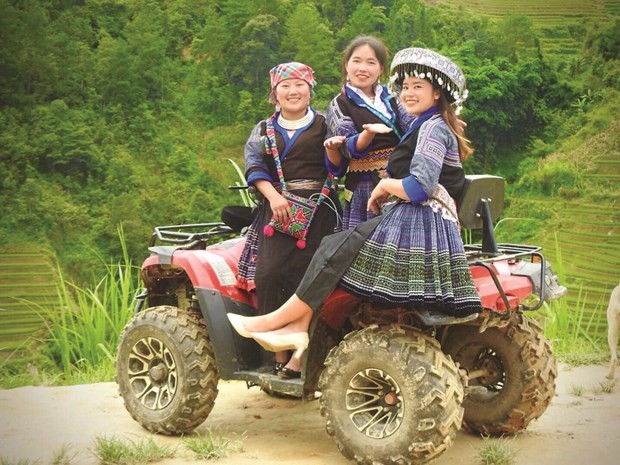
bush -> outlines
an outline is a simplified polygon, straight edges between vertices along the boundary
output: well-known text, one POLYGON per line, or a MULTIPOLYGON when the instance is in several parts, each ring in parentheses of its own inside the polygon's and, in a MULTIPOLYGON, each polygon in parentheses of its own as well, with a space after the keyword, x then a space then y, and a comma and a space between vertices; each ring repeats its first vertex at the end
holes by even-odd
POLYGON ((554 195, 558 194, 561 187, 565 193, 567 189, 580 189, 582 182, 581 175, 572 167, 558 160, 552 162, 538 165, 536 170, 529 173, 525 173, 517 185, 517 191, 524 191, 535 194, 554 195))

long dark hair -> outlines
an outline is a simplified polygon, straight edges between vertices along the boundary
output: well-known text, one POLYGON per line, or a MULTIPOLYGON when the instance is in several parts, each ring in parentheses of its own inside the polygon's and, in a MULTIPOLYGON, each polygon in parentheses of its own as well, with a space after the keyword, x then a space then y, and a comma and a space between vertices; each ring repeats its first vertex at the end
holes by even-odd
POLYGON ((440 95, 438 105, 441 114, 446 123, 457 139, 460 159, 463 163, 474 151, 469 140, 464 135, 464 127, 461 120, 456 114, 454 106, 450 104, 441 88, 435 84, 432 86, 439 91, 440 95))

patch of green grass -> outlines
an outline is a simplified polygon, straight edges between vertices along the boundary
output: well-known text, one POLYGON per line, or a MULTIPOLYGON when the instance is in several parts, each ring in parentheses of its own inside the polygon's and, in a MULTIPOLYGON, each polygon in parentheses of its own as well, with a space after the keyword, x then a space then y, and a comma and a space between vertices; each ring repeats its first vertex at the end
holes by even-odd
POLYGON ((585 392, 585 388, 582 386, 576 385, 572 385, 570 391, 571 395, 578 397, 582 397, 585 392))
POLYGON ((63 385, 71 385, 88 384, 102 382, 114 381, 115 377, 115 367, 114 360, 110 358, 103 360, 97 365, 92 366, 88 365, 82 368, 79 363, 75 367, 69 374, 63 374, 59 381, 61 381, 63 385))
MULTIPOLYGON (((76 460, 77 454, 71 451, 69 446, 63 445, 59 450, 55 451, 50 462, 47 463, 50 465, 73 465, 77 463, 76 460)), ((28 459, 9 459, 4 457, 0 457, 0 465, 41 465, 41 462, 37 460, 33 461, 28 459)))
MULTIPOLYGON (((592 306, 592 299, 588 299, 588 294, 581 285, 578 289, 569 289, 571 295, 545 304, 532 315, 542 324, 545 336, 552 342, 555 356, 561 361, 573 366, 578 366, 604 362, 606 358, 604 334, 600 333, 600 328, 605 326, 605 314, 600 301, 596 306, 592 306)), ((555 258, 553 265, 554 272, 558 275, 560 283, 566 284, 567 267, 563 259, 563 251, 559 245, 556 236, 555 258)))
POLYGON ((151 438, 134 441, 128 440, 122 440, 114 436, 108 437, 97 436, 93 452, 99 461, 99 465, 141 465, 167 458, 173 458, 176 452, 176 448, 168 446, 162 446, 155 443, 151 438))
POLYGON ((70 465, 74 464, 78 453, 73 452, 68 445, 63 445, 60 449, 54 452, 50 465, 70 465))
POLYGON ((182 439, 183 445, 194 454, 196 460, 203 460, 216 459, 225 457, 230 453, 243 452, 243 438, 236 440, 232 440, 226 437, 226 431, 214 430, 209 429, 204 435, 187 437, 182 439))
POLYGON ((48 355, 63 372, 66 377, 71 377, 76 368, 81 371, 95 373, 100 365, 108 366, 114 362, 114 355, 122 330, 133 314, 133 299, 139 286, 136 270, 131 263, 124 243, 122 230, 119 230, 125 260, 115 265, 106 265, 107 273, 93 289, 83 289, 64 280, 59 270, 59 279, 58 292, 61 304, 60 308, 49 308, 39 307, 47 322, 50 336, 43 341, 48 355))
POLYGON ((582 345, 587 352, 580 352, 578 349, 579 345, 575 344, 571 347, 572 351, 566 352, 559 350, 556 351, 554 345, 554 354, 559 361, 573 367, 592 365, 604 363, 608 361, 608 355, 605 354, 588 344, 583 343, 582 345))
POLYGON ((13 460, 5 458, 0 458, 0 465, 35 465, 35 463, 30 461, 26 459, 13 460))
POLYGON ((599 383, 599 385, 592 391, 596 394, 609 394, 613 392, 617 383, 613 380, 605 380, 599 383))
POLYGON ((515 463, 516 452, 513 447, 514 438, 493 438, 483 437, 483 445, 479 452, 478 456, 482 462, 483 465, 511 465, 515 463))

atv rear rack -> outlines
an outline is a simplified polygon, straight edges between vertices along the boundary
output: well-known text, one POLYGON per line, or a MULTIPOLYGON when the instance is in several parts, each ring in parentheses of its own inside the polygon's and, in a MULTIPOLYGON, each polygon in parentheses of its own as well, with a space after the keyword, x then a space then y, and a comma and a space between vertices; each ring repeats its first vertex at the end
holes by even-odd
POLYGON ((482 244, 468 244, 464 245, 466 254, 468 261, 477 260, 477 261, 490 262, 515 259, 528 256, 537 255, 542 256, 538 253, 543 247, 517 244, 501 243, 496 245, 496 251, 488 252, 482 244))
POLYGON ((546 294, 549 294, 545 277, 547 276, 547 264, 544 256, 540 253, 541 247, 525 245, 500 243, 496 245, 496 252, 485 251, 484 245, 480 244, 475 244, 465 245, 465 252, 470 266, 480 266, 486 269, 494 283, 507 311, 516 310, 511 307, 509 299, 498 277, 498 271, 494 264, 501 262, 505 262, 509 264, 514 264, 518 262, 526 262, 526 267, 530 264, 534 264, 539 273, 532 272, 531 266, 526 272, 511 272, 511 274, 529 277, 535 290, 538 299, 536 303, 530 306, 520 303, 518 307, 523 310, 533 311, 539 309, 544 303, 546 294))

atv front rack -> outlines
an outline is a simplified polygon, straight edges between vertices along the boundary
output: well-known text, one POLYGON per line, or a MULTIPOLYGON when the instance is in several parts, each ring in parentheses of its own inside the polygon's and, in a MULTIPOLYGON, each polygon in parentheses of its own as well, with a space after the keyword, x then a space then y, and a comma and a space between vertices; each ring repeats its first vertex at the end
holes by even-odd
POLYGON ((234 230, 222 222, 215 222, 213 223, 205 223, 178 225, 160 226, 154 228, 154 232, 149 241, 149 247, 154 246, 159 241, 165 243, 169 243, 182 245, 184 249, 191 249, 206 246, 212 237, 230 234, 235 234, 234 230))

